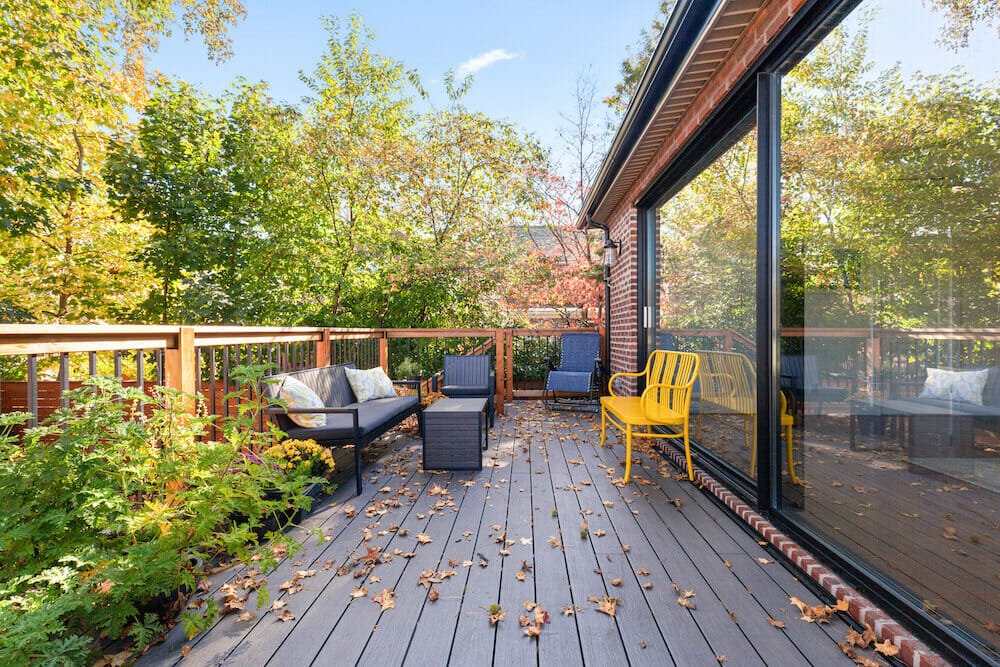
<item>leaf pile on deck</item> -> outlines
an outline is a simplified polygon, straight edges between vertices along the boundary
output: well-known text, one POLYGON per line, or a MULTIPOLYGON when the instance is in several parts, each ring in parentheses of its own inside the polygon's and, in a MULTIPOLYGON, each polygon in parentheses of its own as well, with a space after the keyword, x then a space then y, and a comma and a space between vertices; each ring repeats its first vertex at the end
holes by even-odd
POLYGON ((543 610, 539 604, 527 600, 524 604, 525 609, 532 615, 520 614, 518 618, 520 626, 524 629, 524 634, 529 637, 536 637, 540 636, 543 624, 550 623, 549 613, 543 610))
POLYGON ((832 607, 824 604, 812 606, 805 603, 795 597, 790 597, 789 600, 801 613, 801 620, 811 623, 815 622, 822 623, 828 623, 833 614, 838 611, 845 612, 848 610, 848 604, 846 600, 840 600, 832 607))

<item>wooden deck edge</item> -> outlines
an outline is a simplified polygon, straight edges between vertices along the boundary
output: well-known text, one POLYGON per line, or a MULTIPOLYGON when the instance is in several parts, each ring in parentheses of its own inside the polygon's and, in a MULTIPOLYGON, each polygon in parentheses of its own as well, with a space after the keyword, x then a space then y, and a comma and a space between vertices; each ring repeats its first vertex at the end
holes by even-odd
MULTIPOLYGON (((881 641, 889 641, 899 648, 898 659, 911 667, 941 667, 951 664, 913 635, 887 613, 850 586, 777 528, 702 469, 695 465, 693 471, 696 483, 711 493, 778 550, 790 561, 837 600, 845 600, 849 603, 848 613, 858 624, 870 626, 881 641)), ((677 468, 686 472, 686 463, 683 454, 672 446, 664 446, 661 450, 677 468)))

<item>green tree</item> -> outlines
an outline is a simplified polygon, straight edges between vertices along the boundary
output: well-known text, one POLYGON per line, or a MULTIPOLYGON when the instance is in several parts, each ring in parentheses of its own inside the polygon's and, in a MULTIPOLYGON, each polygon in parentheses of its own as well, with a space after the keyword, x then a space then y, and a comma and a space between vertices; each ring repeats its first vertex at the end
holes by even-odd
POLYGON ((226 28, 242 15, 242 7, 236 0, 171 2, 167 0, 0 0, 0 174, 0 240, 6 248, 0 273, 0 300, 18 305, 39 321, 74 321, 117 318, 130 309, 148 277, 131 256, 148 235, 142 220, 120 220, 108 204, 103 172, 108 137, 126 129, 130 123, 126 109, 144 104, 147 88, 145 63, 158 38, 179 21, 186 33, 203 35, 212 58, 225 57, 228 47, 226 28))
POLYGON ((626 111, 633 95, 636 90, 651 56, 657 45, 668 20, 677 0, 660 0, 658 11, 651 24, 651 28, 641 28, 639 40, 630 49, 620 66, 621 80, 615 85, 613 94, 608 97, 603 101, 620 117, 626 111))

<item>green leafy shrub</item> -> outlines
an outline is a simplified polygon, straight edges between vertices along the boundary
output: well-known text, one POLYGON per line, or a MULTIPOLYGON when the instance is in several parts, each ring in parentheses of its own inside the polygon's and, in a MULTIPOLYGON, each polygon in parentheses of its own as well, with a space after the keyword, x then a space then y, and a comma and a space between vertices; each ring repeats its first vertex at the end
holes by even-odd
MULTIPOLYGON (((71 408, 58 410, 46 423, 15 437, 10 426, 24 422, 25 414, 2 415, 0 423, 0 664, 87 664, 103 641, 129 637, 138 651, 159 636, 162 621, 150 610, 152 601, 168 601, 179 591, 194 591, 201 573, 196 563, 221 558, 247 561, 256 553, 265 515, 307 501, 301 490, 317 478, 285 475, 281 469, 256 455, 276 443, 281 434, 273 429, 255 430, 261 404, 256 394, 221 425, 223 436, 218 441, 202 440, 212 419, 204 414, 189 415, 182 409, 192 398, 162 389, 152 397, 100 376, 89 386, 70 392, 71 408), (263 489, 280 489, 285 495, 279 499, 265 499, 263 489)), ((187 613, 186 625, 194 631, 211 623, 218 609, 187 613)), ((243 366, 237 370, 242 385, 256 387, 262 369, 243 366)), ((268 550, 260 550, 254 566, 273 567, 275 563, 268 550)), ((292 552, 299 545, 285 544, 292 552)))

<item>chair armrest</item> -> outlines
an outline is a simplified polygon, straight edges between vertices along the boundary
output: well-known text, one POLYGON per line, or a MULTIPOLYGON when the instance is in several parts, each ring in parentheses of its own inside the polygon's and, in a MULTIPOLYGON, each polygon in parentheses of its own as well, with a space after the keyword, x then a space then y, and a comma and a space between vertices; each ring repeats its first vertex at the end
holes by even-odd
POLYGON ((430 378, 430 390, 433 392, 438 392, 443 385, 444 377, 444 371, 442 370, 436 373, 432 374, 430 378))
POLYGON ((418 403, 422 401, 422 380, 416 379, 418 380, 392 380, 393 385, 399 385, 411 387, 416 387, 418 399, 418 403))
POLYGON ((630 373, 628 372, 620 372, 611 376, 608 382, 608 386, 609 394, 613 396, 618 396, 613 389, 613 383, 617 378, 622 377, 641 377, 645 375, 645 372, 630 373))

